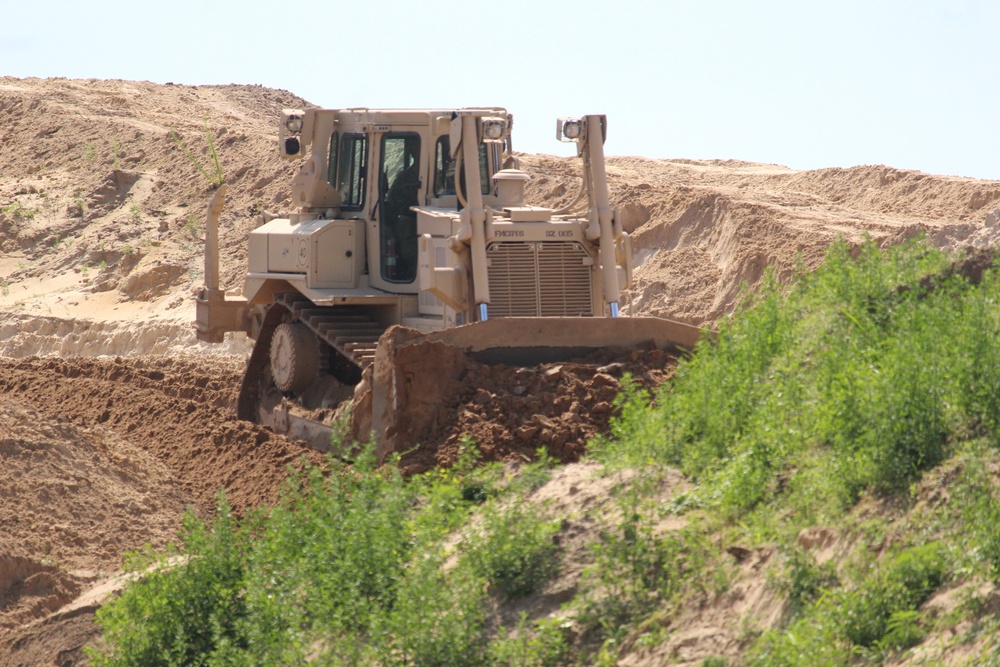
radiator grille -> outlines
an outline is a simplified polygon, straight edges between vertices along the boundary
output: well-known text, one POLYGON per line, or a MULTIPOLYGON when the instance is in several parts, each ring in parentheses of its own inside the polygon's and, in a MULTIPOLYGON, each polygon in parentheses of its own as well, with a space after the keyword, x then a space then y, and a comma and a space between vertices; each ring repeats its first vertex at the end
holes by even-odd
POLYGON ((578 242, 525 243, 505 242, 490 245, 487 250, 491 302, 488 310, 491 317, 541 317, 593 316, 591 259, 578 242))

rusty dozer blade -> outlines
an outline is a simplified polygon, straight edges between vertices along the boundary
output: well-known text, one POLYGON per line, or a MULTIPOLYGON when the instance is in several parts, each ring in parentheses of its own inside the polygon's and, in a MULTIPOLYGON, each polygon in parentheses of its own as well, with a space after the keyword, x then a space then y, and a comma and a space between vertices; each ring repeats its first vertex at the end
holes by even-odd
POLYGON ((597 350, 626 350, 654 346, 660 349, 691 350, 703 334, 697 327, 659 318, 582 318, 499 318, 427 334, 404 327, 392 327, 380 339, 374 362, 363 383, 365 396, 355 393, 354 431, 360 436, 373 432, 379 458, 416 446, 428 432, 447 396, 448 386, 465 372, 469 356, 483 363, 527 366, 583 357, 597 350))

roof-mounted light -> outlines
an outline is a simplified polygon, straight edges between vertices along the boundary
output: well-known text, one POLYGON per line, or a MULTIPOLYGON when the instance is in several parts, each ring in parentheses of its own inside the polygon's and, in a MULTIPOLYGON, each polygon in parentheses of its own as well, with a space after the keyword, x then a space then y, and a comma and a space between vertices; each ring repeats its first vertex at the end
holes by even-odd
POLYGON ((481 141, 491 143, 499 143, 504 141, 508 133, 508 125, 506 119, 499 117, 483 117, 481 120, 481 141))
POLYGON ((290 114, 286 117, 285 126, 288 132, 292 134, 298 134, 302 131, 304 123, 301 115, 294 114, 290 114))
POLYGON ((559 118, 557 121, 557 139, 564 142, 576 142, 584 140, 586 135, 586 120, 578 118, 559 118))
POLYGON ((286 158, 294 158, 301 157, 303 150, 309 139, 304 133, 305 128, 306 112, 299 109, 283 109, 279 123, 279 153, 286 158))

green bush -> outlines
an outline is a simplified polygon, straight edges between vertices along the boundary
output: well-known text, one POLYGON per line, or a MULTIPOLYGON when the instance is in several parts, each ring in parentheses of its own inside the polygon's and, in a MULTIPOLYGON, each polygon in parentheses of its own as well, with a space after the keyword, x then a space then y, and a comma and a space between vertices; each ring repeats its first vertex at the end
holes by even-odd
POLYGON ((987 453, 976 447, 963 462, 964 466, 951 493, 950 503, 957 507, 957 513, 960 517, 963 543, 963 556, 970 570, 984 575, 995 583, 1000 583, 1000 531, 996 530, 1000 522, 1000 492, 993 482, 992 476, 983 461, 987 453))
POLYGON ((841 590, 824 595, 806 607, 802 614, 785 629, 769 631, 760 637, 748 653, 748 664, 780 667, 798 665, 849 665, 851 657, 867 650, 882 653, 904 649, 921 641, 924 635, 919 608, 945 580, 949 571, 942 543, 934 542, 903 551, 855 588, 841 590))
POLYGON ((721 324, 715 341, 702 343, 678 368, 673 381, 651 397, 633 389, 620 399, 621 415, 612 421, 612 435, 596 449, 605 461, 641 465, 653 460, 677 466, 699 484, 702 500, 732 516, 746 515, 762 504, 777 502, 777 493, 799 494, 805 505, 843 511, 868 490, 887 495, 906 489, 918 475, 948 457, 955 437, 971 432, 997 439, 1000 402, 1000 285, 991 270, 975 286, 956 272, 944 272, 954 258, 916 242, 883 252, 871 242, 854 251, 842 243, 831 248, 823 266, 812 274, 800 274, 790 288, 768 279, 742 312, 721 324))
POLYGON ((890 641, 897 641, 903 635, 911 636, 912 632, 900 630, 906 619, 912 620, 909 614, 917 609, 942 583, 947 571, 942 545, 937 542, 904 551, 895 558, 882 573, 858 589, 841 593, 838 597, 838 617, 842 624, 844 637, 853 645, 870 648, 879 642, 884 642, 890 633, 890 621, 895 617, 896 621, 890 641))
POLYGON ((462 478, 446 473, 409 484, 392 464, 378 469, 371 449, 362 451, 351 466, 330 458, 325 468, 312 468, 294 479, 277 507, 237 525, 223 500, 210 527, 190 516, 185 522, 184 551, 134 558, 133 571, 154 567, 97 615, 105 637, 103 650, 90 649, 96 665, 296 665, 317 659, 326 664, 475 664, 485 651, 482 623, 484 583, 465 568, 446 572, 439 558, 427 558, 451 527, 460 525, 472 504, 461 499, 462 478))
POLYGON ((784 576, 779 582, 777 587, 788 595, 793 614, 798 615, 810 604, 815 602, 824 592, 833 588, 839 584, 835 570, 830 562, 818 566, 812 555, 797 548, 789 550, 783 554, 783 558, 785 566, 784 576))
POLYGON ((352 467, 334 461, 329 471, 311 470, 289 500, 273 510, 262 538, 252 556, 252 573, 247 601, 257 618, 284 614, 287 609, 300 607, 308 618, 322 619, 322 624, 337 631, 366 629, 371 621, 371 616, 392 603, 398 572, 409 558, 411 541, 407 525, 411 512, 412 496, 394 465, 376 472, 374 458, 367 452, 359 456, 352 467))
POLYGON ((579 620, 586 632, 596 632, 599 638, 615 638, 628 630, 629 626, 672 598, 693 573, 706 577, 705 555, 710 549, 703 541, 697 526, 693 525, 681 531, 662 534, 657 528, 660 509, 651 493, 656 487, 656 475, 632 480, 627 488, 617 491, 618 514, 605 525, 592 545, 594 563, 585 570, 582 582, 582 595, 578 598, 579 620))
POLYGON ((533 593, 558 571, 558 547, 554 540, 561 527, 561 522, 546 520, 541 509, 527 504, 520 498, 516 497, 484 508, 480 525, 476 526, 464 545, 464 557, 474 573, 488 581, 492 591, 504 598, 517 598, 533 593))
POLYGON ((150 552, 131 554, 126 565, 127 570, 139 579, 126 588, 120 597, 99 609, 95 617, 103 630, 104 650, 88 649, 89 659, 98 667, 207 665, 230 663, 224 657, 247 648, 245 629, 247 609, 242 593, 245 579, 244 560, 249 545, 246 533, 236 526, 224 497, 220 497, 216 517, 210 528, 192 514, 185 516, 182 537, 185 549, 183 557, 175 550, 159 555, 150 552))
POLYGON ((379 640, 374 644, 375 664, 405 665, 415 667, 476 667, 483 664, 487 644, 483 633, 484 597, 482 582, 471 576, 466 568, 457 568, 446 573, 442 567, 445 559, 442 551, 416 555, 403 575, 393 607, 374 627, 379 640))
POLYGON ((745 664, 760 667, 841 667, 852 664, 853 651, 843 640, 839 633, 836 623, 829 614, 814 613, 809 616, 799 619, 786 628, 766 632, 751 646, 746 655, 745 664))
POLYGON ((529 625, 526 612, 522 612, 517 628, 510 635, 504 636, 504 629, 499 630, 501 637, 491 645, 489 656, 492 664, 502 667, 555 667, 567 663, 570 653, 570 646, 568 641, 564 622, 556 618, 546 618, 529 625))

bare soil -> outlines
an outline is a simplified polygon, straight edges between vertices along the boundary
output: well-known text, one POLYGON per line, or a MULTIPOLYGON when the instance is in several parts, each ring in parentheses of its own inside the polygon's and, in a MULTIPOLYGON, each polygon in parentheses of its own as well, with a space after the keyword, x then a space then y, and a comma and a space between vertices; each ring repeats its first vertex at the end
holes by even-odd
MULTIPOLYGON (((288 210, 295 164, 278 158, 276 123, 281 108, 310 106, 290 92, 240 85, 195 87, 124 81, 0 78, 0 498, 0 664, 83 664, 81 646, 95 638, 92 613, 118 584, 114 578, 126 551, 174 540, 185 507, 208 516, 222 487, 238 512, 275 501, 290 466, 319 455, 261 428, 234 419, 232 408, 248 345, 239 335, 218 346, 200 345, 193 339, 193 292, 202 284, 202 222, 212 187, 198 167, 211 171, 209 135, 229 187, 221 232, 223 285, 239 290, 245 265, 247 236, 264 210, 288 210)), ((936 246, 990 248, 1000 234, 1000 182, 937 176, 876 165, 800 172, 779 166, 739 162, 610 157, 608 166, 612 203, 621 210, 639 264, 624 310, 702 325, 731 313, 743 289, 758 286, 769 266, 783 280, 798 267, 815 267, 833 241, 896 243, 922 233, 936 246)), ((440 392, 446 398, 420 427, 402 464, 409 473, 454 462, 461 436, 471 436, 489 460, 522 461, 542 446, 563 462, 578 461, 590 437, 605 430, 625 372, 647 388, 668 380, 674 359, 649 350, 622 358, 589 359, 525 369, 470 364, 440 392)), ((684 614, 686 631, 662 649, 633 652, 626 664, 650 665, 736 651, 740 618, 777 619, 782 602, 765 589, 762 572, 769 554, 755 554, 745 561, 729 598, 704 600, 684 614)), ((556 207, 572 201, 580 185, 577 161, 545 155, 520 155, 523 168, 534 176, 528 187, 529 203, 556 207)), ((566 503, 606 501, 608 489, 586 466, 568 468, 547 491, 566 503)))

